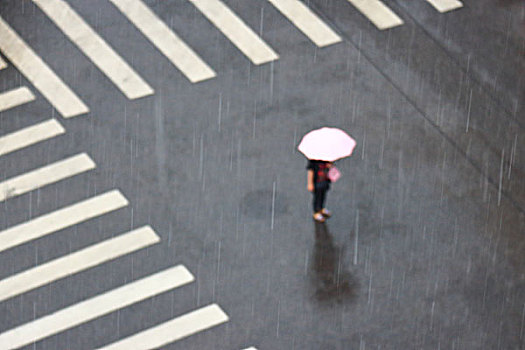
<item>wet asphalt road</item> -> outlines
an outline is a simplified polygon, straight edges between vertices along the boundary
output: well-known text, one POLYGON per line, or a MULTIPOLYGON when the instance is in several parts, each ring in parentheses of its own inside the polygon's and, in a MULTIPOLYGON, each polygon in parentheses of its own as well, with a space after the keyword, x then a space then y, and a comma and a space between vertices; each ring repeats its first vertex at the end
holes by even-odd
MULTIPOLYGON (((212 302, 219 304, 231 319, 226 323, 167 345, 162 349, 315 349, 525 349, 525 117, 525 5, 517 1, 464 1, 464 7, 442 15, 423 1, 384 1, 406 24, 381 32, 344 0, 310 0, 307 5, 344 39, 341 43, 319 49, 267 2, 262 0, 224 1, 280 55, 279 60, 256 67, 186 0, 144 1, 218 73, 214 79, 192 84, 106 0, 70 0, 66 1, 156 89, 153 95, 129 101, 60 31, 31 1, 1 0, 0 14, 90 107, 89 114, 64 120, 35 88, 36 101, 0 113, 0 136, 55 116, 65 127, 66 135, 0 157, 0 174, 3 180, 80 152, 86 152, 98 163, 95 170, 2 202, 0 209, 0 230, 117 187, 129 199, 130 206, 0 253, 1 279, 134 228, 150 224, 161 238, 160 243, 0 303, 0 333, 164 268, 183 263, 194 276, 196 281, 32 344, 23 349, 90 349, 105 345, 212 302), (311 218, 311 195, 306 190, 306 159, 295 149, 303 133, 325 125, 343 128, 358 141, 353 156, 336 163, 343 175, 328 194, 327 205, 335 214, 325 225, 315 224, 311 218)), ((22 85, 33 86, 10 63, 0 74, 1 91, 22 85)))

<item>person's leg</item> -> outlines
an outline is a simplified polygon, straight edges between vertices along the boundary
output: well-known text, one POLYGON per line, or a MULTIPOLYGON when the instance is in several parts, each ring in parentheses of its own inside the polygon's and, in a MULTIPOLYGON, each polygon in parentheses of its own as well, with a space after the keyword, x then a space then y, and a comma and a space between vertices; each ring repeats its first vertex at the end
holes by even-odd
POLYGON ((319 222, 324 222, 326 218, 322 215, 322 211, 324 203, 326 191, 326 187, 322 186, 316 186, 314 190, 313 207, 314 211, 313 216, 314 220, 318 221, 319 222))
POLYGON ((323 199, 321 212, 324 217, 329 218, 331 216, 331 212, 324 207, 324 204, 326 200, 326 194, 328 190, 329 189, 327 189, 324 194, 323 199))
POLYGON ((313 216, 314 220, 321 223, 325 221, 325 220, 324 216, 319 212, 322 208, 322 206, 320 202, 322 198, 321 191, 317 188, 315 188, 313 192, 313 211, 314 209, 313 216))
POLYGON ((320 189, 316 188, 314 192, 314 213, 318 213, 319 212, 323 209, 325 198, 326 190, 324 189, 320 189))

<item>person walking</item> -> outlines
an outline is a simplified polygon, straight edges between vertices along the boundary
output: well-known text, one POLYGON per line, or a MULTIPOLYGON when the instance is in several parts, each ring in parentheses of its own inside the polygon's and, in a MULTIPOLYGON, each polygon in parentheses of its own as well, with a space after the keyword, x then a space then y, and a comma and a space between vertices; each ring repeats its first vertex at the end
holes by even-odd
POLYGON ((313 193, 313 216, 314 220, 321 223, 331 216, 331 212, 323 206, 326 199, 326 194, 330 187, 331 182, 328 176, 328 172, 334 163, 330 162, 317 160, 309 160, 307 167, 307 187, 308 191, 313 193))
POLYGON ((326 127, 311 131, 304 136, 297 148, 309 160, 307 168, 307 190, 313 193, 313 217, 316 222, 323 222, 332 215, 324 206, 326 194, 330 187, 330 183, 337 181, 341 174, 333 164, 336 160, 347 157, 351 155, 356 145, 356 141, 342 130, 336 128, 326 127))

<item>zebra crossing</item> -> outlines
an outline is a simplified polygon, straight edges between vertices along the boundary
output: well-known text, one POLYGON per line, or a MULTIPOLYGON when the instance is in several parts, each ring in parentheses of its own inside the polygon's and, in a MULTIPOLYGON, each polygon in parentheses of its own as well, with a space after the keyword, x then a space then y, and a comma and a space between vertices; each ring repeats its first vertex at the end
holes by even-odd
POLYGON ((431 4, 437 10, 442 13, 454 10, 463 7, 463 3, 457 0, 427 0, 427 2, 431 4))
POLYGON ((378 0, 348 0, 351 4, 370 20, 378 29, 383 30, 395 27, 404 24, 403 20, 393 11, 382 2, 378 0))
POLYGON ((193 83, 210 79, 216 76, 215 71, 211 68, 185 43, 167 26, 140 0, 108 0, 114 5, 155 45, 158 50, 166 56, 172 63, 176 67, 193 83))
POLYGON ((182 264, 157 273, 127 284, 60 310, 0 334, 0 346, 11 349, 24 346, 79 325, 107 314, 184 285, 194 281, 194 277, 182 264))
MULTIPOLYGON (((57 311, 48 315, 6 331, 0 334, 0 349, 13 349, 27 345, 146 299, 194 281, 194 277, 184 266, 180 265, 133 282, 57 311)), ((150 226, 144 226, 60 257, 0 280, 0 302, 1 302, 88 269, 109 262, 127 254, 149 247, 160 242, 160 238, 150 226)), ((88 220, 129 205, 128 201, 119 190, 111 190, 9 228, 0 232, 0 253, 7 250, 88 220)), ((129 348, 129 344, 133 344, 133 349, 149 349, 153 346, 161 346, 228 321, 227 315, 216 303, 178 317, 105 347, 110 349, 129 348)), ((0 183, 0 202, 10 198, 95 168, 96 164, 87 154, 81 154, 39 168, 0 183)), ((0 139, 0 143, 10 146, 3 154, 60 135, 66 132, 56 120, 52 119, 4 136, 0 139), (15 147, 5 140, 21 140, 15 147), (43 128, 48 130, 47 134, 37 131, 43 128)))
POLYGON ((1 16, 0 19, 0 46, 0 50, 9 60, 40 92, 59 112, 65 118, 74 117, 86 113, 90 110, 80 99, 54 72, 25 42, 4 20, 1 16))
POLYGON ((96 167, 95 162, 85 153, 81 153, 62 160, 49 164, 28 172, 0 182, 0 202, 12 197, 18 196, 57 182, 93 169, 96 167))
MULTIPOLYGON (((32 0, 47 16, 106 76, 128 99, 136 99, 154 94, 154 89, 64 0, 32 0)), ((171 29, 141 0, 107 0, 115 6, 169 61, 187 77, 190 82, 195 83, 214 78, 218 74, 200 56, 171 29)), ((4 38, 0 44, 0 50, 16 67, 49 101, 63 117, 68 118, 88 113, 89 109, 80 99, 18 35, 0 16, 0 35, 4 38)), ((279 54, 248 26, 236 13, 220 0, 187 0, 208 20, 221 32, 255 65, 265 64, 279 59, 279 54)), ((341 37, 300 0, 266 0, 274 7, 318 47, 325 47, 342 41, 341 37)), ((345 0, 376 26, 380 30, 390 29, 404 24, 402 17, 391 9, 382 0, 345 0)), ((441 13, 451 11, 463 7, 463 3, 458 0, 419 0, 426 2, 441 13)), ((8 64, 0 58, 0 70, 8 64)), ((0 109, 2 100, 0 95, 0 109)))
POLYGON ((20 87, 1 93, 0 94, 0 112, 7 110, 26 103, 31 101, 35 99, 35 97, 31 91, 26 87, 20 87))
MULTIPOLYGON (((51 119, 28 127, 0 138, 0 156, 29 146, 43 141, 50 138, 63 134, 65 130, 61 124, 56 119, 51 119)), ((33 101, 34 97, 31 93, 32 98, 24 100, 24 102, 33 101)))
POLYGON ((67 3, 62 0, 32 0, 62 31, 114 84, 130 99, 134 99, 153 94, 154 90, 99 36, 67 3))
POLYGON ((297 0, 269 0, 270 3, 278 10, 304 34, 319 47, 325 47, 342 41, 341 37, 327 25, 305 5, 301 2, 297 0))
POLYGON ((256 65, 267 63, 279 59, 278 54, 270 47, 256 34, 235 14, 224 3, 219 0, 188 0, 211 22, 246 56, 256 65))
POLYGON ((101 350, 115 350, 119 349, 123 350, 134 349, 146 349, 157 348, 178 340, 206 329, 228 321, 228 317, 220 307, 216 304, 212 304, 181 316, 144 331, 123 339, 119 341, 98 349, 101 350))
MULTIPOLYGON (((194 281, 194 277, 182 264, 129 283, 24 324, 0 333, 0 349, 13 349, 25 346, 144 300, 194 281)), ((43 263, 0 280, 0 303, 7 300, 97 266, 159 243, 161 239, 150 226, 144 226, 43 263)), ((129 202, 121 192, 115 189, 81 201, 0 231, 0 253, 23 244, 28 244, 37 239, 127 206, 129 202)), ((110 349, 129 349, 129 344, 133 344, 133 349, 150 349, 154 346, 161 346, 189 336, 228 321, 228 315, 216 304, 212 304, 190 312, 104 347, 110 349)), ((87 154, 81 153, 0 182, 0 202, 86 172, 95 168, 96 164, 87 154)), ((66 130, 56 119, 50 119, 0 137, 0 156, 16 151, 21 151, 30 146, 64 134, 66 130)), ((30 103, 34 98, 25 101, 30 103)))
POLYGON ((161 240, 150 227, 146 226, 96 244, 78 251, 56 259, 12 276, 0 281, 0 302, 7 299, 53 282, 60 279, 117 258, 124 255, 157 243, 161 240))
MULTIPOLYGON (((195 281, 194 277, 184 266, 180 265, 130 283, 11 329, 0 333, 0 349, 13 349, 25 346, 151 297, 195 281)), ((144 226, 46 262, 0 280, 0 303, 59 280, 159 243, 161 239, 150 226, 144 226)), ((0 231, 0 253, 69 227, 127 206, 129 202, 119 190, 113 190, 81 201, 0 231)), ((229 316, 217 305, 213 304, 185 314, 103 348, 129 348, 130 342, 135 349, 150 349, 153 343, 161 346, 226 322, 229 316)), ((41 167, 0 182, 0 202, 86 172, 95 168, 96 164, 87 154, 82 153, 41 167)), ((58 137, 67 131, 55 118, 0 136, 0 156, 24 149, 34 144, 58 137)), ((12 98, 5 101, 16 102, 17 106, 35 100, 29 89, 23 87, 8 93, 12 98), (24 99, 16 98, 20 94, 24 99)), ((15 108, 13 103, 8 107, 15 108)))
POLYGON ((103 215, 122 208, 129 204, 128 200, 117 190, 113 190, 81 201, 71 205, 33 219, 0 232, 0 252, 45 236, 96 217, 103 215))
MULTIPOLYGON (((195 278, 185 266, 179 265, 126 284, 0 333, 0 349, 11 349, 28 345, 157 295, 193 282, 195 278)), ((0 302, 7 300, 102 264, 107 264, 128 254, 151 247, 160 242, 160 238, 150 226, 143 226, 65 255, 0 280, 0 302)), ((63 33, 129 99, 136 99, 154 94, 154 89, 70 6, 63 0, 32 0, 63 33)), ((0 16, 0 52, 7 58, 8 63, 0 57, 0 69, 6 68, 9 61, 34 86, 65 119, 89 113, 89 108, 0 16)), ((0 253, 94 218, 102 216, 129 205, 128 200, 117 188, 77 202, 0 231, 0 253)), ((213 79, 218 74, 141 0, 108 0, 192 83, 213 79)), ((104 346, 99 349, 148 349, 165 345, 227 322, 230 318, 218 304, 210 304, 104 346)), ((230 8, 221 0, 188 0, 203 17, 210 22, 244 55, 256 66, 278 60, 280 55, 262 39, 230 8)), ((96 168, 96 162, 85 152, 48 164, 40 164, 37 168, 0 182, 0 203, 16 197, 75 176, 81 176, 96 168)), ((318 47, 326 47, 343 41, 336 32, 300 0, 267 0, 271 5, 294 26, 318 47)), ((65 134, 66 130, 57 119, 52 118, 0 137, 0 157, 13 152, 23 152, 28 147, 65 134)), ((379 0, 346 0, 381 30, 392 28, 403 24, 403 19, 379 0)), ((0 113, 36 100, 29 87, 23 86, 0 93, 0 113)), ((424 0, 442 13, 460 8, 462 3, 456 0, 424 0)))

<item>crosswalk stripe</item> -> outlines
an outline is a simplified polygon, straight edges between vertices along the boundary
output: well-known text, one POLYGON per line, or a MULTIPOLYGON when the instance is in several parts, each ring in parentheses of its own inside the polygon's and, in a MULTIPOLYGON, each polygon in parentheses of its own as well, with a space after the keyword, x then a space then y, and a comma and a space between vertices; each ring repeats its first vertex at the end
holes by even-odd
POLYGON ((0 94, 0 112, 29 102, 35 100, 35 97, 31 91, 26 87, 20 87, 1 93, 0 94))
POLYGON ((298 0, 269 0, 273 5, 319 47, 327 46, 341 41, 341 38, 304 4, 298 0))
POLYGON ((59 112, 65 118, 73 117, 82 114, 87 113, 89 109, 61 79, 51 70, 1 17, 0 18, 0 49, 3 53, 14 65, 48 100, 59 112))
POLYGON ((22 194, 44 186, 50 184, 95 168, 95 164, 87 154, 82 153, 37 169, 10 179, 0 182, 0 202, 8 198, 20 195, 22 194))
POLYGON ((113 190, 76 203, 12 227, 0 232, 0 252, 63 229, 115 210, 122 208, 128 205, 128 200, 117 190, 113 190))
POLYGON ((5 68, 7 67, 7 63, 0 57, 0 70, 5 68))
POLYGON ((398 16, 388 7, 385 4, 378 0, 347 0, 355 7, 373 23, 378 29, 382 30, 390 28, 401 25, 405 22, 398 16))
POLYGON ((457 0, 425 0, 429 3, 441 13, 446 12, 463 7, 463 3, 457 0))
POLYGON ((12 349, 24 346, 79 325, 151 297, 194 281, 194 277, 184 266, 180 265, 149 276, 88 299, 12 329, 0 334, 0 349, 12 349))
POLYGON ((223 3, 219 0, 190 0, 199 10, 211 22, 240 50, 256 65, 266 63, 277 59, 280 57, 258 36, 231 10, 223 3))
POLYGON ((0 137, 0 156, 12 152, 48 139, 64 133, 66 131, 59 122, 54 119, 48 120, 12 133, 2 137, 0 137))
POLYGON ((228 321, 228 317, 224 311, 216 304, 211 304, 178 317, 154 327, 133 335, 109 345, 99 348, 99 350, 126 350, 130 349, 139 350, 144 350, 158 348, 191 335, 223 323, 228 321))
POLYGON ((133 99, 153 94, 154 90, 101 38, 67 3, 62 0, 33 0, 33 1, 64 33, 128 98, 133 99))
POLYGON ((160 51, 193 83, 209 79, 215 77, 216 73, 188 46, 140 0, 110 0, 160 51))
POLYGON ((0 281, 0 302, 63 278, 69 276, 132 252, 146 247, 159 242, 159 238, 149 226, 131 231, 127 233, 107 240, 27 270, 7 278, 0 281))

